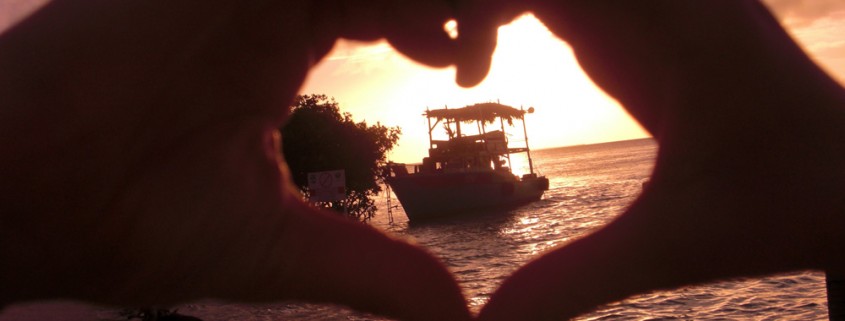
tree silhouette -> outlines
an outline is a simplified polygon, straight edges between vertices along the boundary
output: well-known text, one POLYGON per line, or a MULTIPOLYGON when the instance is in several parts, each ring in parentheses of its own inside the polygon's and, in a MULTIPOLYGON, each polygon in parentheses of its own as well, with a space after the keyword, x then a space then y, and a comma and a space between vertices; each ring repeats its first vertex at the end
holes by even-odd
POLYGON ((338 202, 325 202, 318 205, 346 213, 357 220, 366 221, 374 216, 376 207, 372 198, 381 190, 380 186, 381 180, 380 168, 386 161, 386 155, 398 141, 401 131, 399 127, 387 127, 379 123, 370 126, 365 122, 354 122, 350 113, 341 113, 337 102, 323 94, 298 95, 292 105, 291 115, 288 122, 281 129, 283 140, 283 151, 295 183, 307 196, 309 192, 307 176, 309 172, 325 171, 343 169, 346 177, 346 199, 338 202))

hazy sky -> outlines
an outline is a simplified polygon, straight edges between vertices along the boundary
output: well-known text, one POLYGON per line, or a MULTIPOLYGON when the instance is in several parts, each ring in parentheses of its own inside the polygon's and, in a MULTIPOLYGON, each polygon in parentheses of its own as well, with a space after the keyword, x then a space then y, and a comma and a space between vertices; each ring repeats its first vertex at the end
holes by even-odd
MULTIPOLYGON (((301 93, 321 93, 335 97, 344 111, 351 112, 356 119, 402 127, 403 135, 399 145, 391 155, 392 159, 402 162, 419 162, 427 150, 427 126, 421 114, 426 108, 459 107, 472 103, 495 100, 514 106, 533 106, 538 111, 528 117, 529 137, 533 148, 552 147, 646 137, 646 133, 635 123, 615 101, 596 88, 577 65, 569 47, 563 42, 554 38, 540 22, 528 15, 500 28, 498 45, 490 74, 483 83, 473 89, 463 89, 454 84, 454 69, 430 69, 411 62, 383 42, 365 44, 346 41, 339 42, 330 55, 313 70, 301 93)), ((845 83, 845 0, 766 0, 768 4, 787 28, 813 58, 841 83, 845 83)), ((4 30, 48 0, 0 0, 0 30, 4 30)))
MULTIPOLYGON (((383 42, 364 44, 341 41, 329 57, 313 70, 301 93, 324 93, 337 99, 343 109, 352 113, 356 119, 401 126, 404 136, 391 156, 394 160, 402 162, 418 162, 427 152, 427 126, 421 114, 426 108, 459 107, 477 102, 496 100, 514 106, 533 106, 538 111, 527 118, 532 149, 648 137, 645 133, 616 102, 593 85, 577 64, 569 47, 555 37, 533 16, 527 15, 500 29, 498 46, 495 53, 491 73, 483 83, 472 89, 460 89, 454 82, 454 70, 450 68, 438 70, 422 67, 410 61, 383 42)), ((771 0, 766 2, 792 34, 816 60, 841 82, 845 84, 845 0, 771 0)))

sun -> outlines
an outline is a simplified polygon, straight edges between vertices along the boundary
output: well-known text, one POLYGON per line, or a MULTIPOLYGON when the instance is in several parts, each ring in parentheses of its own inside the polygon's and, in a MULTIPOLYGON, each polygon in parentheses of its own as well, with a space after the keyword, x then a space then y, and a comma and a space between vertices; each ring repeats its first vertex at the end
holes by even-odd
MULTIPOLYGON (((414 62, 393 49, 386 41, 367 43, 340 41, 329 56, 311 71, 301 93, 323 93, 336 98, 343 110, 351 113, 358 120, 401 127, 403 134, 398 146, 391 154, 392 160, 411 163, 419 162, 428 150, 428 135, 425 120, 421 115, 427 108, 460 107, 481 102, 495 101, 518 108, 535 107, 536 112, 526 117, 531 149, 639 138, 648 136, 616 101, 596 87, 580 67, 570 47, 555 36, 533 15, 527 14, 498 29, 498 45, 492 57, 492 65, 488 75, 477 87, 463 88, 455 84, 455 67, 439 69, 427 67, 414 62)), ((457 25, 453 22, 444 25, 444 31, 453 33, 457 25)))
POLYGON ((625 112, 618 102, 598 88, 580 67, 570 46, 550 32, 537 18, 529 13, 498 29, 498 45, 493 55, 491 69, 486 79, 472 91, 488 94, 486 99, 493 99, 517 107, 535 107, 538 113, 527 116, 529 134, 533 147, 549 147, 646 137, 647 133, 625 112))

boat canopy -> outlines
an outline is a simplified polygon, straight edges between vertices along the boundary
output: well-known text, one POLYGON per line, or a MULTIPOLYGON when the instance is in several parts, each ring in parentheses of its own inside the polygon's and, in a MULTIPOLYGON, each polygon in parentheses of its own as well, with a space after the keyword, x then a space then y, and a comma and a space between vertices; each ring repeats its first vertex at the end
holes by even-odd
POLYGON ((501 118, 511 124, 514 118, 521 119, 527 111, 498 103, 477 103, 479 104, 469 105, 465 107, 451 109, 445 108, 446 109, 426 110, 425 116, 439 120, 447 119, 445 120, 465 122, 482 121, 489 123, 493 122, 497 118, 501 118))

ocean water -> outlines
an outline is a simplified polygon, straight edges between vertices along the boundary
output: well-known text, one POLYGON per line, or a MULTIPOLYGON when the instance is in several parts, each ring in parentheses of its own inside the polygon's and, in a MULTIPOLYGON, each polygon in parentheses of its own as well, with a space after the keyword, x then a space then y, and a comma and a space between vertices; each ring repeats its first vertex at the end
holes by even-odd
MULTIPOLYGON (((393 212, 394 222, 390 223, 383 209, 371 224, 388 232, 411 238, 441 258, 458 279, 473 311, 478 311, 508 275, 538 254, 589 233, 622 213, 639 193, 652 168, 657 146, 651 139, 533 151, 533 156, 536 169, 550 178, 550 189, 542 200, 511 211, 422 225, 409 225, 400 207, 393 212)), ((827 320, 827 305, 823 273, 809 271, 796 272, 768 277, 726 281, 642 294, 601 307, 577 319, 582 320, 827 320)), ((199 316, 208 321, 223 320, 387 320, 380 317, 363 314, 332 306, 289 303, 257 306, 232 305, 208 303, 190 305, 180 308, 181 312, 199 316)))

